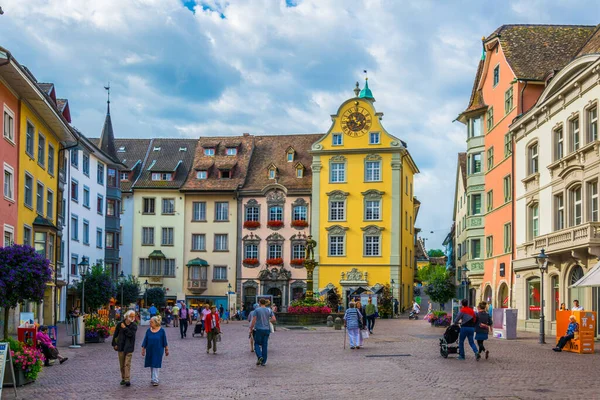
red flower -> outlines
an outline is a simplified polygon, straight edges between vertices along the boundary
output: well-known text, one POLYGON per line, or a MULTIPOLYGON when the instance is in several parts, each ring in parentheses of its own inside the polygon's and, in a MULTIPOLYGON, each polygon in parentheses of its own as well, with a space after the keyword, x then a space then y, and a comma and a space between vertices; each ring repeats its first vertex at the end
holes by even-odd
POLYGON ((244 264, 255 265, 259 264, 259 260, 256 258, 245 258, 243 261, 244 264))
POLYGON ((279 228, 283 226, 283 221, 273 220, 267 222, 267 226, 270 227, 275 228, 279 228))
POLYGON ((269 265, 279 265, 283 264, 283 259, 280 257, 276 258, 267 259, 266 263, 269 265))
POLYGON ((295 220, 293 221, 292 222, 292 226, 297 227, 308 227, 308 222, 305 220, 295 220))
POLYGON ((290 262, 290 264, 295 265, 303 265, 305 260, 304 258, 299 258, 295 259, 292 259, 290 262))
POLYGON ((258 221, 245 221, 243 225, 244 228, 251 229, 259 228, 260 226, 260 222, 258 221))

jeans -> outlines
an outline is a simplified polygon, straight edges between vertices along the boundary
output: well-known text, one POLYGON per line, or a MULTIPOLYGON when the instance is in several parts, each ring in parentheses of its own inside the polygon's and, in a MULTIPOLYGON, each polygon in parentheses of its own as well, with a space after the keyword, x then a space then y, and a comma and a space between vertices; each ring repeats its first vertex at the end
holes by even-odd
POLYGON ((129 382, 130 380, 130 373, 131 367, 132 353, 118 352, 121 376, 122 380, 129 382))
POLYGON ((371 316, 367 316, 367 327, 370 332, 373 330, 375 323, 375 315, 369 315, 371 316))
POLYGON ((151 382, 156 383, 160 382, 159 381, 159 374, 160 368, 151 368, 151 382))
POLYGON ((218 332, 217 330, 213 330, 207 333, 207 351, 211 349, 212 346, 212 348, 215 353, 217 352, 217 340, 218 332))
POLYGON ((459 337, 459 356, 463 358, 465 357, 464 347, 464 343, 465 339, 468 339, 469 344, 476 355, 478 353, 478 349, 474 341, 475 327, 461 327, 459 337))
POLYGON ((188 324, 188 320, 186 319, 180 319, 180 323, 179 327, 180 327, 181 338, 183 338, 188 335, 187 334, 188 324))
POLYGON ((561 337, 557 345, 558 348, 563 349, 564 347, 567 343, 568 342, 574 338, 574 334, 569 334, 571 335, 566 335, 561 337))
POLYGON ((270 329, 256 329, 254 337, 254 347, 257 358, 263 358, 262 365, 266 364, 267 360, 268 352, 268 341, 270 334, 270 329))

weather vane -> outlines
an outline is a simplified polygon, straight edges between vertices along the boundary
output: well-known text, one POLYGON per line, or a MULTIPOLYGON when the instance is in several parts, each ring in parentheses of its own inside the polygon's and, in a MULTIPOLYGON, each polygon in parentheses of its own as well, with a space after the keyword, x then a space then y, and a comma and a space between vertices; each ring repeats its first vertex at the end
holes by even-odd
POLYGON ((104 86, 104 89, 107 90, 107 95, 108 97, 107 102, 110 103, 110 83, 109 81, 107 86, 104 86))

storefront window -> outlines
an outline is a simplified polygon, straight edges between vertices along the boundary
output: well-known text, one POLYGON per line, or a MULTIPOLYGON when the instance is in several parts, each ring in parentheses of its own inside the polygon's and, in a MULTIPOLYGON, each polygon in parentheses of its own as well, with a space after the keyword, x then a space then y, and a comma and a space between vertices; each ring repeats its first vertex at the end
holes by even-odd
POLYGON ((540 281, 539 277, 535 277, 528 280, 527 283, 528 312, 527 319, 539 319, 540 311, 540 281))
POLYGON ((560 305, 559 279, 557 275, 553 275, 551 278, 552 296, 552 302, 553 306, 552 311, 552 320, 556 320, 556 311, 559 309, 560 305))

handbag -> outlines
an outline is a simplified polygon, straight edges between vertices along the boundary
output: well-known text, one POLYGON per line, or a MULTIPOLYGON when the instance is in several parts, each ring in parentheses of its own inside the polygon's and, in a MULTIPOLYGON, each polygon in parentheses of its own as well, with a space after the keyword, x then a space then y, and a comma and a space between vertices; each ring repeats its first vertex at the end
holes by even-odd
POLYGON ((365 339, 369 338, 369 331, 367 330, 363 330, 365 331, 361 332, 362 338, 365 339))
POLYGON ((216 342, 221 342, 222 334, 220 333, 219 332, 216 336, 216 342))
POLYGON ((57 359, 58 357, 59 352, 58 352, 57 348, 53 347, 50 347, 48 350, 51 358, 53 359, 57 359))
POLYGON ((270 332, 273 333, 275 332, 273 323, 271 322, 269 322, 270 326, 270 332))

